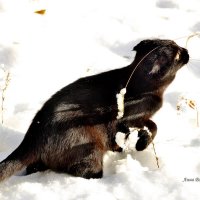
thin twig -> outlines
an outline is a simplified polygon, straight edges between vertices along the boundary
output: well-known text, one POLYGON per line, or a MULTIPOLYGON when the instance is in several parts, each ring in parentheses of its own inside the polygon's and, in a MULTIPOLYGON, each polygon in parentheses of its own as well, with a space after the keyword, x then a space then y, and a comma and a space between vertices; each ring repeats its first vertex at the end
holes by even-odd
POLYGON ((134 73, 142 61, 150 54, 158 48, 161 46, 157 46, 159 47, 156 47, 150 51, 141 59, 133 70, 125 86, 126 89, 134 73))
POLYGON ((159 163, 159 159, 156 153, 155 146, 155 145, 152 138, 151 137, 152 141, 151 144, 152 142, 152 144, 155 156, 158 169, 159 167, 160 169, 159 163))
POLYGON ((144 131, 145 129, 150 137, 153 148, 154 153, 156 160, 157 166, 159 169, 159 160, 156 152, 155 145, 153 141, 152 134, 148 128, 146 127, 145 126, 144 131))
POLYGON ((200 33, 199 32, 195 32, 197 33, 194 33, 188 36, 186 42, 186 48, 187 48, 189 40, 194 37, 196 36, 200 36, 200 33))
POLYGON ((6 71, 2 66, 1 68, 6 75, 5 74, 5 79, 4 86, 2 86, 1 91, 2 89, 1 102, 1 122, 3 126, 4 123, 4 107, 5 97, 5 93, 8 87, 10 80, 10 73, 6 71))

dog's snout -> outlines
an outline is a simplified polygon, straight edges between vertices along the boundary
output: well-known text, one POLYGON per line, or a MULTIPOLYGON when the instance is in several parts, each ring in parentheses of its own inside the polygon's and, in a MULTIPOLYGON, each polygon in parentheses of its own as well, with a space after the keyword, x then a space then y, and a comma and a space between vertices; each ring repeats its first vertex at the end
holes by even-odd
POLYGON ((183 63, 183 64, 187 64, 189 60, 189 54, 187 49, 183 48, 181 50, 181 58, 183 59, 181 59, 183 63))

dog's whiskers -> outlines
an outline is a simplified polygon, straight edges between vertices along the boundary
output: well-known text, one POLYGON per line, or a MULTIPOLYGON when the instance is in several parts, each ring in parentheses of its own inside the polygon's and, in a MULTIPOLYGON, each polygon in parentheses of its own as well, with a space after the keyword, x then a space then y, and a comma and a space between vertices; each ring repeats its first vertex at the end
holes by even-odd
POLYGON ((196 59, 190 58, 190 61, 200 62, 200 60, 198 59, 196 59))

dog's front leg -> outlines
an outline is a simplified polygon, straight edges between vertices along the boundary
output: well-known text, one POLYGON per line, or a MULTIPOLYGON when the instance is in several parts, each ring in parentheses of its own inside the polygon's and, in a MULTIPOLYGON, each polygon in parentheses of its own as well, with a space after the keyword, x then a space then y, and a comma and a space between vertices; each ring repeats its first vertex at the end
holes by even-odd
POLYGON ((138 136, 139 138, 136 144, 136 149, 137 151, 141 151, 147 148, 147 147, 152 141, 154 139, 157 132, 157 126, 152 120, 148 120, 144 122, 144 126, 138 130, 138 136))
POLYGON ((129 127, 132 128, 134 128, 138 130, 138 140, 135 147, 137 151, 142 151, 147 148, 147 147, 152 141, 155 137, 157 132, 157 126, 153 121, 149 119, 150 120, 144 120, 146 121, 140 120, 139 122, 135 122, 135 121, 131 123, 131 121, 124 121, 118 124, 118 131, 123 133, 126 134, 126 139, 127 139, 130 133, 130 131, 129 127))

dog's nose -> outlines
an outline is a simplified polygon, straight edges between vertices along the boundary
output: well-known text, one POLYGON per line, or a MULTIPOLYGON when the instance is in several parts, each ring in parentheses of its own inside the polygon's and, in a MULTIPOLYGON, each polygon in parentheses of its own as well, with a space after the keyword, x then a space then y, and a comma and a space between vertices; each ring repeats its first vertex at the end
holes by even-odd
POLYGON ((189 57, 188 50, 184 48, 182 48, 181 51, 181 59, 183 63, 183 64, 187 64, 189 60, 189 57))

